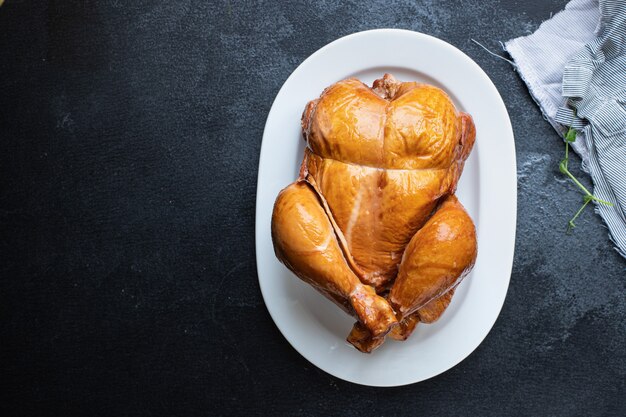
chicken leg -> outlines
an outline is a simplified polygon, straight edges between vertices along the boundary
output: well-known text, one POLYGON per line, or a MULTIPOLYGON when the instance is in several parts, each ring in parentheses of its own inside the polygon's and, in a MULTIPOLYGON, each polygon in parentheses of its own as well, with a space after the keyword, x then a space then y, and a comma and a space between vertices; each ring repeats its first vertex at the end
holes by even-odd
POLYGON ((272 222, 272 237, 276 255, 292 272, 347 311, 353 313, 374 338, 383 337, 397 322, 393 310, 385 299, 379 296, 371 286, 362 284, 347 260, 350 256, 344 253, 340 244, 340 232, 334 228, 329 213, 325 210, 323 202, 313 185, 302 179, 282 190, 275 203, 272 222))
POLYGON ((454 195, 449 195, 421 230, 417 232, 408 244, 401 263, 398 275, 389 295, 390 301, 400 319, 405 318, 430 302, 440 297, 458 284, 473 267, 477 254, 477 244, 475 227, 471 219, 461 204, 454 195))
MULTIPOLYGON (((437 319, 448 306, 455 288, 472 268, 477 254, 476 232, 473 222, 455 196, 450 194, 441 204, 433 215, 413 237, 409 243, 403 256, 398 275, 387 297, 395 312, 400 325, 389 336, 395 339, 404 340, 412 331, 419 321, 431 322, 437 319)), ((373 338, 366 328, 357 323, 348 337, 348 341, 363 352, 370 352, 382 344, 383 340, 373 338)))

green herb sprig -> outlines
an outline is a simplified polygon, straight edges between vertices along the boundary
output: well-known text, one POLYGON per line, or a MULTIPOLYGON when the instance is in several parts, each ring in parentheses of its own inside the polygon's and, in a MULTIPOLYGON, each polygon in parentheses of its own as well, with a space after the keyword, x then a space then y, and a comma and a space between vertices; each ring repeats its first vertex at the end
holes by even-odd
POLYGON ((573 181, 582 191, 584 193, 583 198, 583 204, 575 214, 569 221, 567 231, 569 232, 576 227, 574 222, 580 215, 588 204, 593 201, 610 206, 614 205, 610 202, 600 199, 595 196, 575 178, 568 169, 569 155, 569 147, 571 143, 575 142, 576 138, 576 131, 574 128, 570 127, 565 137, 565 157, 559 164, 559 170, 573 181))

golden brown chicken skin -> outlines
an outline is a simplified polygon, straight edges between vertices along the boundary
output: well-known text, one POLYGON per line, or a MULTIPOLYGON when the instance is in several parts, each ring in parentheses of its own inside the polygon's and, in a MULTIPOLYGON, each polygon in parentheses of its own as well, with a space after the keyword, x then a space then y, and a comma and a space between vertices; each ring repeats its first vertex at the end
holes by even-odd
MULTIPOLYGON (((431 323, 437 320, 449 305, 456 287, 473 267, 477 254, 477 245, 475 227, 470 217, 454 195, 449 195, 421 229, 416 233, 408 244, 399 267, 399 272, 387 297, 396 314, 399 324, 390 334, 391 339, 406 340, 419 322, 431 323)), ((347 340, 362 352, 370 352, 383 342, 357 323, 353 328, 347 340)))
POLYGON ((299 277, 310 284, 359 320, 348 340, 362 351, 370 351, 381 344, 388 331, 394 339, 405 339, 419 321, 432 322, 444 311, 451 299, 454 287, 471 268, 476 256, 476 238, 473 223, 453 194, 475 139, 475 129, 471 116, 457 111, 446 93, 433 86, 412 82, 402 83, 387 74, 369 87, 355 79, 343 80, 327 88, 320 97, 307 105, 303 114, 302 127, 307 146, 298 180, 280 193, 275 204, 272 220, 272 236, 277 257, 299 277))

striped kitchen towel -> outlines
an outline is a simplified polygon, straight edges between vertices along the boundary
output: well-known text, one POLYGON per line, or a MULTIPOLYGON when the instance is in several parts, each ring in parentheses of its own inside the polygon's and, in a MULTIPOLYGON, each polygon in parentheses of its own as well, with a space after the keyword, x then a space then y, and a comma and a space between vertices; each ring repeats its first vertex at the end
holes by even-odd
POLYGON ((542 24, 535 33, 505 42, 505 48, 514 60, 518 71, 546 118, 562 136, 570 125, 578 130, 577 139, 572 145, 583 161, 583 169, 590 174, 594 185, 593 194, 600 199, 611 202, 613 206, 596 203, 596 210, 607 224, 612 239, 621 255, 626 257, 626 0, 572 0, 564 10, 542 24))

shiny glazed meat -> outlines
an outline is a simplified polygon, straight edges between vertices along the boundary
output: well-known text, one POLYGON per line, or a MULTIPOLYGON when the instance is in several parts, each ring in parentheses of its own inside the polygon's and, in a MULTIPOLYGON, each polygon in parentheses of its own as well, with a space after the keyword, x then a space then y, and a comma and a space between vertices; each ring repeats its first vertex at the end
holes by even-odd
POLYGON ((319 98, 308 103, 302 117, 303 136, 307 143, 299 178, 278 194, 272 217, 272 236, 276 255, 289 269, 358 320, 347 340, 361 351, 369 352, 382 344, 386 334, 397 340, 405 340, 419 322, 430 323, 438 319, 450 302, 456 286, 473 267, 477 250, 474 224, 454 194, 464 164, 474 144, 475 130, 471 116, 457 111, 448 96, 436 87, 414 82, 399 82, 387 73, 370 88, 356 79, 346 79, 327 88, 319 98))

